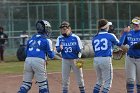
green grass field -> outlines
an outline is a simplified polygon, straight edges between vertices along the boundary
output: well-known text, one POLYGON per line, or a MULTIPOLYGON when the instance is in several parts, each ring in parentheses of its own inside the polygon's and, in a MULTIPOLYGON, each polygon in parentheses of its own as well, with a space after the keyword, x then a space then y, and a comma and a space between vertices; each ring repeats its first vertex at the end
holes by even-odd
MULTIPOLYGON (((23 70, 24 62, 20 61, 17 60, 16 57, 9 57, 4 59, 6 59, 6 62, 4 63, 0 63, 0 74, 22 74, 23 70)), ((60 72, 61 70, 61 60, 49 60, 49 63, 47 69, 48 72, 60 72)), ((113 60, 113 68, 116 69, 123 69, 124 67, 124 62, 125 64, 124 59, 123 57, 121 60, 113 60)), ((84 69, 84 70, 89 69, 93 69, 93 58, 85 58, 82 60, 85 60, 84 69)))

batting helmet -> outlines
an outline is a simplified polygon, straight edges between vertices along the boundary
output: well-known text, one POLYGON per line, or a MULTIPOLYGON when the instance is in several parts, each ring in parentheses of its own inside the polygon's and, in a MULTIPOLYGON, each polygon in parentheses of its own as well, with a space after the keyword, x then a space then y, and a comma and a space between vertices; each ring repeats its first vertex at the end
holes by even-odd
POLYGON ((36 26, 37 32, 45 35, 49 37, 51 33, 52 32, 50 23, 48 21, 44 20, 39 20, 38 22, 37 20, 36 26))

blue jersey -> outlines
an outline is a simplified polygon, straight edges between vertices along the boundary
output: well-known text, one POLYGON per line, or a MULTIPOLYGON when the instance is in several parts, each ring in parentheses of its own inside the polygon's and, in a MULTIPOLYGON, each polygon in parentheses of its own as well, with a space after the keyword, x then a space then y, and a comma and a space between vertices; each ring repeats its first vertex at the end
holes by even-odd
POLYGON ((94 52, 94 56, 97 57, 109 57, 107 56, 111 57, 112 56, 113 46, 114 45, 121 46, 123 44, 126 34, 127 33, 124 33, 120 40, 122 42, 119 42, 119 41, 115 35, 111 33, 106 32, 108 31, 102 30, 100 31, 99 32, 94 38, 93 36, 92 43, 94 52))
POLYGON ((40 58, 45 59, 46 55, 46 53, 49 57, 50 58, 54 58, 54 53, 50 47, 51 47, 49 41, 50 40, 47 40, 45 36, 41 34, 36 34, 34 35, 33 35, 31 39, 28 40, 26 49, 26 53, 27 57, 36 57, 40 58))
POLYGON ((133 45, 139 42, 140 42, 140 30, 138 31, 131 30, 127 35, 124 43, 125 44, 129 45, 129 49, 127 53, 127 55, 134 57, 140 57, 140 49, 135 49, 133 45))
POLYGON ((81 52, 82 47, 83 49, 82 43, 80 39, 77 35, 71 33, 69 36, 65 37, 61 35, 57 38, 56 48, 57 52, 61 52, 62 56, 62 58, 67 59, 74 59, 78 58, 78 53, 81 52), (61 51, 60 46, 62 44, 63 48, 61 51))

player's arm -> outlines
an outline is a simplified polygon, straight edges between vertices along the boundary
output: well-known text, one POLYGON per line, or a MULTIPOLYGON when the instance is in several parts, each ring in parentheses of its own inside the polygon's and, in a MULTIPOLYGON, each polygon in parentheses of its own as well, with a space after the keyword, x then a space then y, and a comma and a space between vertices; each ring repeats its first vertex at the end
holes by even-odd
POLYGON ((122 44, 120 42, 115 35, 111 33, 110 39, 111 41, 114 45, 121 46, 120 44, 122 44))
POLYGON ((81 58, 82 54, 83 45, 79 37, 77 36, 76 35, 78 45, 76 51, 77 49, 78 54, 78 58, 81 58))
POLYGON ((56 50, 58 53, 62 51, 63 47, 61 41, 60 43, 60 38, 58 37, 56 43, 55 47, 56 45, 56 50))
POLYGON ((52 48, 52 42, 49 38, 47 41, 47 54, 49 58, 53 59, 55 55, 55 53, 52 48))
POLYGON ((120 46, 124 44, 126 39, 127 33, 128 32, 124 32, 121 37, 120 37, 118 46, 120 46))
POLYGON ((122 35, 119 40, 119 42, 116 36, 114 34, 112 39, 113 40, 115 45, 120 46, 122 46, 125 42, 127 35, 129 31, 127 30, 126 32, 125 29, 122 35))
POLYGON ((81 41, 79 37, 77 36, 76 35, 78 45, 76 50, 78 51, 76 52, 81 52, 83 48, 82 42, 81 41))
POLYGON ((129 25, 128 25, 123 29, 122 34, 120 39, 121 45, 124 44, 124 45, 127 44, 127 35, 130 31, 130 29, 131 29, 129 25))
POLYGON ((125 42, 128 32, 130 32, 130 26, 126 26, 123 30, 121 37, 120 36, 119 43, 118 42, 117 46, 122 46, 125 42))

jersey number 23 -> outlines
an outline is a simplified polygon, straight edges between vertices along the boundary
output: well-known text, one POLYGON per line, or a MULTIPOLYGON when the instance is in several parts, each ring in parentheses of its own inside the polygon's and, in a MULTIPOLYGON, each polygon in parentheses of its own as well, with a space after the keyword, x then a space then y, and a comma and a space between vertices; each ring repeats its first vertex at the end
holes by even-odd
POLYGON ((107 50, 108 46, 108 42, 106 38, 104 38, 100 40, 98 39, 94 40, 94 45, 95 51, 106 50, 107 50))

